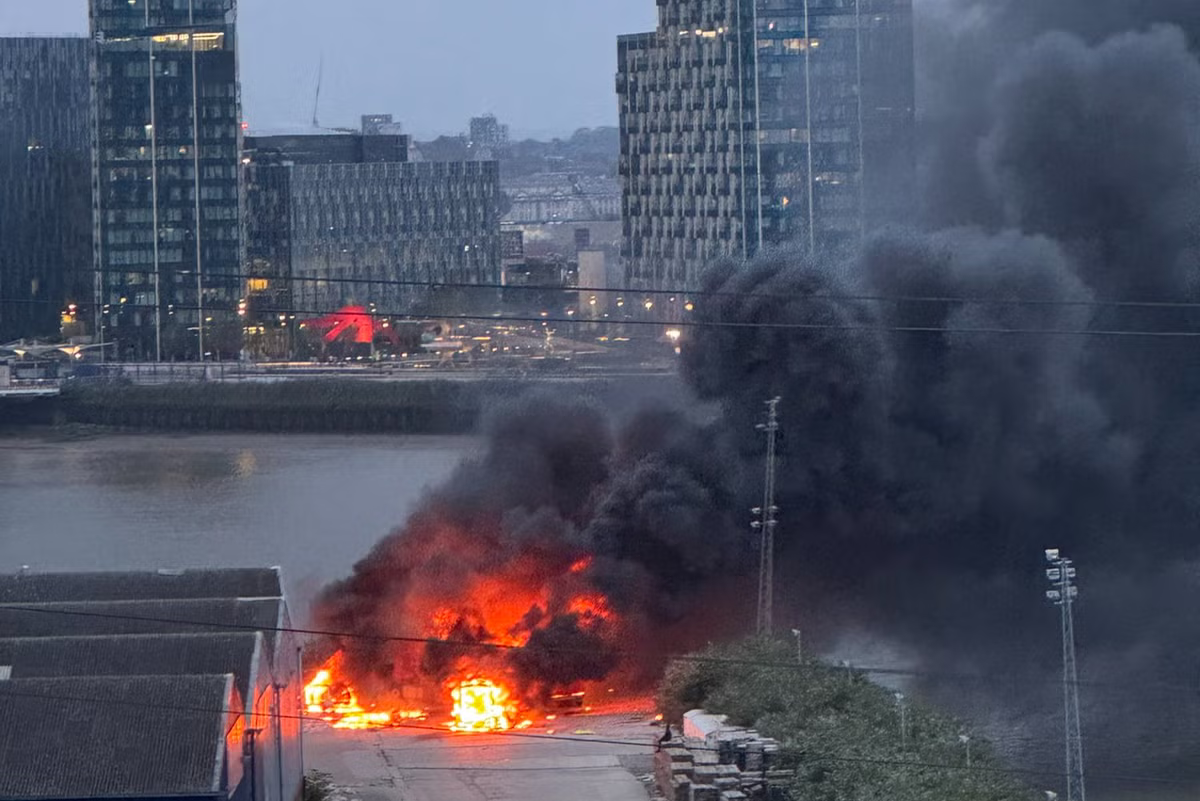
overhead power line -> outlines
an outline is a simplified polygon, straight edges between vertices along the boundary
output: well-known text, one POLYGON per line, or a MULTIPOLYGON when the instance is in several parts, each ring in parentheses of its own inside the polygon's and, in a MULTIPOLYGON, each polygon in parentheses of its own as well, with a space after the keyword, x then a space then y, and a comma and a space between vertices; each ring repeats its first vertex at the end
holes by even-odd
MULTIPOLYGON (((792 753, 805 760, 951 772, 1040 777, 1065 777, 1060 771, 975 764, 971 766, 913 760, 859 757, 830 752, 791 749, 792 753)), ((245 711, 221 707, 211 707, 83 696, 28 692, 0 686, 0 698, 23 698, 61 704, 106 705, 198 714, 246 716, 245 711)), ((657 738, 649 742, 592 736, 577 736, 509 730, 488 735, 505 738, 608 745, 639 748, 658 748, 657 738)), ((1177 786, 1193 786, 1194 782, 1165 777, 1118 774, 1093 774, 1094 778, 1130 783, 1177 786)), ((407 722, 392 723, 390 728, 432 732, 452 736, 452 731, 440 726, 407 722)), ((322 717, 282 714, 260 715, 250 711, 250 716, 307 722, 325 722, 322 717)), ((716 748, 696 745, 689 750, 716 752, 716 748)))
MULTIPOLYGON (((1200 339, 1200 330, 1166 330, 1036 327, 1032 328, 991 326, 963 327, 912 325, 879 325, 852 323, 806 323, 802 322, 623 318, 596 318, 579 315, 571 316, 521 315, 508 313, 486 314, 451 314, 378 311, 367 310, 364 314, 377 319, 423 322, 432 320, 499 324, 504 323, 650 326, 654 327, 688 329, 762 329, 792 331, 824 331, 922 334, 939 334, 1160 339, 1200 339)), ((284 315, 308 315, 320 317, 337 315, 341 310, 325 309, 321 310, 290 307, 256 308, 253 313, 265 317, 284 315)), ((235 310, 229 309, 219 311, 210 306, 202 308, 195 305, 170 304, 169 310, 177 311, 202 311, 211 315, 217 313, 233 315, 235 310)), ((34 304, 59 306, 60 304, 28 299, 0 298, 0 303, 34 304)), ((118 304, 117 309, 154 311, 158 307, 154 304, 118 304)))
MULTIPOLYGON (((342 640, 419 645, 434 645, 499 652, 530 650, 529 646, 482 640, 463 641, 432 637, 375 634, 299 627, 267 626, 216 621, 32 606, 16 604, 0 604, 0 612, 9 611, 41 615, 114 620, 138 623, 150 623, 211 629, 294 635, 342 640)), ((994 684, 1002 676, 979 673, 941 673, 914 669, 859 665, 838 666, 816 662, 787 662, 707 656, 699 654, 667 654, 664 661, 754 667, 795 672, 807 672, 842 669, 853 674, 888 676, 953 682, 994 684)), ((1120 689, 1131 690, 1160 689, 1166 692, 1195 692, 1197 687, 1141 680, 1134 684, 1079 681, 1078 686, 1099 689, 1120 689)), ((537 652, 554 653, 594 653, 594 649, 577 649, 558 647, 537 647, 537 652)), ((636 650, 616 649, 617 653, 628 656, 637 654, 636 650)), ((1060 685, 1060 678, 1047 678, 1045 682, 1060 685)))
MULTIPOLYGON (((822 300, 850 302, 946 304, 988 306, 1018 306, 1096 308, 1133 308, 1167 310, 1200 310, 1200 301, 1069 298, 1065 299, 984 297, 980 296, 885 294, 828 292, 802 293, 773 290, 685 289, 656 289, 625 287, 566 286, 541 284, 517 285, 498 283, 447 282, 410 279, 386 279, 341 277, 279 276, 250 273, 206 273, 205 278, 212 282, 239 282, 262 280, 287 283, 314 283, 348 286, 381 286, 420 289, 491 290, 540 292, 573 292, 650 297, 676 297, 685 301, 706 298, 769 298, 793 301, 822 300)), ((67 271, 78 274, 112 274, 152 276, 154 271, 133 269, 109 270, 88 268, 67 271)))

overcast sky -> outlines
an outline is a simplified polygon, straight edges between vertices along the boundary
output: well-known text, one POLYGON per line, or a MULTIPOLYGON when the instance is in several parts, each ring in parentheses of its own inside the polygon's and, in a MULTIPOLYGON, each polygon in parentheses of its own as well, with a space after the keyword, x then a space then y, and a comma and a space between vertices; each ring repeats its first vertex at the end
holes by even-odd
MULTIPOLYGON (((614 81, 617 34, 652 30, 656 17, 655 0, 241 0, 239 14, 245 115, 254 129, 302 126, 311 121, 319 64, 325 62, 319 121, 324 126, 356 125, 362 113, 392 113, 420 137, 464 131, 468 118, 491 110, 520 135, 563 135, 579 127, 616 124, 614 81)), ((0 35, 24 33, 86 34, 86 0, 0 0, 0 35)))

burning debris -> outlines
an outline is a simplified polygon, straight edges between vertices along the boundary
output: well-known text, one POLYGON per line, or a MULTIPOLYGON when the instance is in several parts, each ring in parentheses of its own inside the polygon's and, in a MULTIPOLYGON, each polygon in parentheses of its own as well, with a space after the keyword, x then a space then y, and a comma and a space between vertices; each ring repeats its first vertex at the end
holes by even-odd
MULTIPOLYGON (((354 690, 346 705, 368 698, 380 709, 421 707, 432 716, 480 703, 507 711, 484 717, 513 724, 524 710, 552 710, 599 682, 640 689, 660 671, 662 654, 683 638, 678 629, 703 598, 703 580, 738 562, 742 542, 736 537, 704 542, 707 531, 728 531, 730 495, 723 486, 719 461, 692 424, 668 413, 648 412, 620 432, 599 411, 582 404, 535 396, 524 399, 522 410, 500 410, 488 426, 486 450, 479 459, 465 464, 401 529, 381 542, 347 579, 326 589, 316 608, 319 626, 352 635, 330 645, 340 651, 337 675, 354 690), (496 687, 498 695, 490 696, 478 688, 496 687)), ((477 729, 460 718, 455 728, 477 729)))
POLYGON ((505 731, 513 727, 511 721, 517 711, 511 703, 509 691, 503 687, 485 679, 476 679, 461 682, 450 691, 453 702, 453 722, 450 727, 457 732, 505 731))
POLYGON ((344 675, 342 653, 338 652, 318 670, 315 676, 304 688, 305 709, 308 716, 319 717, 338 729, 366 729, 390 726, 402 720, 420 719, 426 715, 423 711, 415 710, 404 712, 397 710, 368 710, 360 704, 356 690, 344 675))

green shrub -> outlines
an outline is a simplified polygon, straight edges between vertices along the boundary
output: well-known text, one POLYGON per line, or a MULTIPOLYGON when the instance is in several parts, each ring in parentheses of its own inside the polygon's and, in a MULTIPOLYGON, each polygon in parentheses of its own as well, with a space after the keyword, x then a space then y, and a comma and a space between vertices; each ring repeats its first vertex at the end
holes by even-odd
POLYGON ((680 721, 684 712, 697 707, 728 716, 732 724, 752 727, 781 743, 780 765, 793 771, 787 789, 796 801, 1019 801, 1036 797, 1031 791, 1014 781, 982 738, 971 739, 971 769, 967 769, 965 748, 958 736, 965 730, 958 722, 919 703, 905 700, 906 738, 900 735, 900 709, 891 691, 873 683, 863 675, 811 661, 798 664, 792 644, 782 641, 755 639, 706 649, 669 666, 659 690, 658 703, 667 720, 680 721))

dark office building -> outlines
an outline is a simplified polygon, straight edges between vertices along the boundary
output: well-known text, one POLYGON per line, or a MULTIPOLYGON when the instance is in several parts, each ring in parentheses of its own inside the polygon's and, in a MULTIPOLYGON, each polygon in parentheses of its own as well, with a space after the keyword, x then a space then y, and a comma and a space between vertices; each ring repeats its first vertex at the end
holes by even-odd
MULTIPOLYGON (((247 323, 271 322, 288 323, 294 309, 294 297, 292 284, 291 171, 276 153, 263 153, 250 149, 243 156, 244 218, 245 274, 247 278, 247 323)), ((244 145, 254 149, 254 137, 245 137, 244 145)))
POLYGON ((630 284, 641 287, 693 287, 704 264, 718 257, 749 257, 765 246, 791 242, 814 252, 851 244, 884 222, 902 220, 910 207, 914 173, 914 66, 911 0, 659 0, 660 22, 657 32, 621 37, 618 44, 624 237, 630 284))
POLYGON ((469 125, 469 147, 474 151, 486 150, 490 151, 508 145, 510 136, 509 127, 500 123, 494 114, 487 114, 482 116, 471 118, 469 125))
POLYGON ((231 314, 240 295, 239 160, 241 125, 235 30, 236 0, 90 0, 91 32, 94 40, 95 190, 95 260, 100 276, 96 289, 102 337, 117 341, 120 356, 133 359, 196 359, 203 353, 237 348, 225 328, 238 325, 231 314))
POLYGON ((329 133, 321 131, 287 134, 253 135, 245 137, 244 148, 248 154, 259 157, 275 157, 275 161, 297 165, 383 163, 408 162, 409 136, 393 134, 329 133))
MULTIPOLYGON (((262 292, 291 281, 291 307, 299 317, 326 314, 348 304, 375 305, 380 311, 404 312, 426 296, 429 284, 498 284, 500 279, 500 188, 497 162, 407 162, 407 137, 398 135, 314 135, 247 137, 245 144, 247 205, 246 242, 250 281, 262 292)), ((271 294, 271 302, 283 302, 271 294)))
POLYGON ((292 277, 292 197, 293 173, 296 166, 344 164, 374 164, 407 162, 410 137, 392 133, 370 133, 381 130, 396 130, 390 115, 363 116, 364 133, 291 133, 244 137, 245 240, 249 322, 293 325, 291 318, 296 308, 292 277))
POLYGON ((395 121, 392 114, 374 114, 361 116, 362 130, 363 135, 399 135, 403 133, 403 127, 401 123, 395 121))
POLYGON ((88 102, 88 39, 31 37, 27 38, 0 38, 0 343, 23 337, 58 337, 60 313, 68 303, 91 301, 91 231, 88 102))

